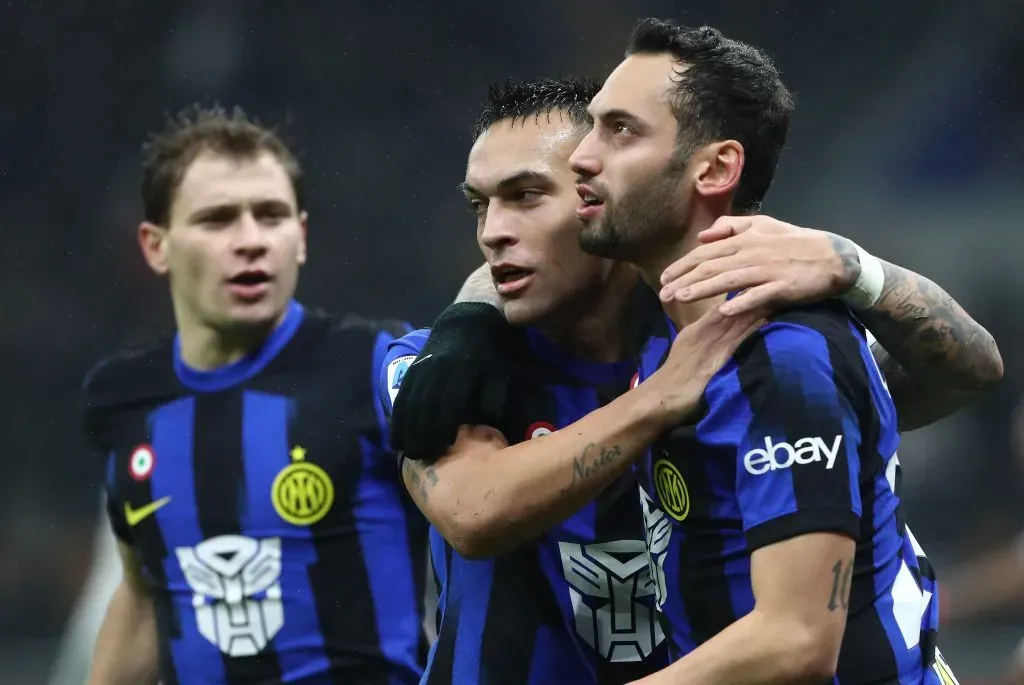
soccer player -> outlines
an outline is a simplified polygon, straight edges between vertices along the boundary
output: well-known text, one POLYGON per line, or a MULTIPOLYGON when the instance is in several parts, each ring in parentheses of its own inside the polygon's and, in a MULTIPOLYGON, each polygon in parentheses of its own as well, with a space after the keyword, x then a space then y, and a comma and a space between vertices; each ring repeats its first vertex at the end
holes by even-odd
POLYGON ((168 278, 177 332, 151 346, 121 352, 102 361, 85 379, 85 430, 104 462, 108 509, 125 573, 111 601, 96 644, 89 683, 96 685, 163 683, 417 683, 421 674, 425 523, 408 501, 387 452, 387 432, 373 384, 388 343, 409 329, 405 324, 326 315, 308 310, 293 299, 300 267, 306 260, 307 215, 303 209, 300 166, 282 140, 241 113, 198 109, 177 119, 145 147, 142 194, 145 217, 138 230, 138 243, 151 270, 168 278))
MULTIPOLYGON (((577 419, 626 390, 636 367, 622 349, 623 337, 617 327, 637 285, 633 269, 588 256, 579 251, 574 176, 568 164, 569 154, 588 126, 586 107, 598 86, 585 81, 551 80, 494 88, 476 126, 463 189, 477 221, 477 238, 493 269, 482 273, 485 287, 493 292, 492 275, 509 300, 507 312, 511 320, 527 325, 496 344, 514 359, 515 372, 522 380, 505 412, 500 401, 485 425, 471 430, 436 469, 451 487, 435 488, 435 470, 402 466, 408 490, 434 525, 429 533, 434 571, 440 588, 438 636, 427 661, 424 683, 499 684, 622 683, 657 671, 667 664, 666 639, 657 618, 635 482, 627 478, 590 503, 583 501, 527 533, 490 519, 499 529, 487 539, 473 534, 476 513, 487 516, 487 492, 471 485, 488 468, 496 481, 515 455, 499 462, 489 458, 509 443, 529 443, 577 419), (517 272, 527 269, 534 275, 529 295, 518 299, 508 285, 517 272), (449 480, 455 469, 461 481, 449 480)), ((385 406, 390 406, 428 333, 417 331, 392 344, 381 371, 380 388, 385 406)), ((689 355, 688 372, 708 378, 715 369, 710 356, 689 355)), ((743 332, 726 326, 720 342, 735 347, 743 332)))
MULTIPOLYGON (((432 524, 432 551, 442 589, 441 636, 427 674, 445 681, 459 659, 470 682, 485 673, 511 674, 509 651, 532 656, 519 665, 538 674, 552 653, 563 653, 557 664, 566 666, 565 648, 550 637, 543 643, 534 639, 537 627, 508 631, 529 645, 547 644, 551 650, 471 648, 514 620, 501 603, 488 608, 498 591, 515 592, 517 607, 528 606, 531 598, 572 597, 561 602, 566 632, 594 636, 594 605, 608 594, 587 598, 582 590, 615 586, 606 557, 586 553, 607 542, 579 521, 637 508, 631 476, 616 480, 642 448, 660 432, 656 417, 664 408, 663 396, 654 395, 653 404, 629 404, 654 389, 653 385, 599 410, 563 431, 566 423, 609 396, 608 375, 586 358, 617 360, 619 378, 631 373, 624 320, 633 283, 629 273, 605 261, 582 256, 575 244, 580 230, 569 207, 576 201, 565 185, 575 179, 565 168, 565 158, 590 125, 577 104, 582 96, 552 99, 554 84, 531 84, 493 94, 492 110, 505 111, 505 121, 484 116, 467 168, 465 195, 478 219, 478 239, 489 260, 510 321, 530 326, 525 336, 532 349, 524 358, 510 353, 518 337, 495 309, 471 303, 456 304, 438 318, 425 353, 419 355, 427 333, 418 331, 393 344, 380 380, 386 403, 396 399, 405 419, 392 427, 413 448, 402 464, 407 486, 432 524), (437 425, 454 418, 458 424, 484 423, 494 428, 464 426, 455 445, 438 460, 410 458, 427 453, 437 425), (524 383, 504 405, 491 397, 504 380, 488 385, 505 353, 514 358, 511 373, 524 383), (524 550, 547 571, 532 585, 507 572, 509 550, 523 557, 524 550), (587 453, 608 432, 623 436, 620 453, 587 453), (558 575, 566 540, 580 553, 558 575), (655 418, 646 429, 636 430, 636 417, 655 418), (615 483, 594 505, 588 503, 611 482, 615 483), (494 562, 474 562, 469 559, 496 555, 494 562), (455 651, 455 630, 466 650, 455 651), (409 378, 421 379, 409 394, 409 378), (556 418, 537 423, 537 415, 556 418)), ((797 251, 805 260, 782 275, 796 278, 795 299, 835 295, 852 286, 857 273, 839 257, 849 246, 848 240, 786 225, 784 249, 797 251)), ((709 333, 723 330, 714 313, 676 339, 680 349, 670 380, 691 392, 677 401, 685 410, 695 407, 708 374, 728 352, 709 333), (689 361, 707 364, 695 375, 684 365, 689 361)), ((918 321, 900 321, 903 309, 886 300, 881 315, 888 341, 901 341, 918 321)), ((981 329, 957 308, 954 331, 967 335, 981 329)), ((940 307, 946 295, 940 291, 920 297, 922 307, 940 307)), ((893 266, 888 279, 903 285, 916 276, 893 266)), ((606 663, 576 637, 582 653, 599 668, 606 663)), ((486 289, 463 293, 461 299, 484 299, 495 290, 487 283, 486 289)), ((976 343, 963 351, 973 358, 988 351, 976 343)), ((762 256, 775 258, 785 253, 769 248, 762 256)))
MULTIPOLYGON (((937 597, 931 568, 906 526, 899 495, 898 429, 896 411, 860 326, 841 305, 829 303, 798 308, 771 318, 707 385, 704 410, 659 437, 640 473, 656 579, 676 662, 643 683, 786 683, 838 679, 838 683, 939 683, 953 678, 936 649, 937 597)), ((695 248, 698 234, 726 213, 755 214, 769 186, 786 136, 793 100, 766 55, 711 28, 687 29, 665 21, 642 20, 634 32, 624 61, 614 70, 590 105, 595 125, 573 154, 572 166, 579 175, 581 246, 591 254, 633 262, 649 284, 658 284, 666 267, 695 248)), ((699 301, 666 303, 662 334, 653 336, 641 357, 641 384, 655 377, 673 335, 722 305, 725 295, 699 301)), ((884 276, 879 265, 874 276, 864 268, 859 289, 868 301, 878 300, 884 276)))

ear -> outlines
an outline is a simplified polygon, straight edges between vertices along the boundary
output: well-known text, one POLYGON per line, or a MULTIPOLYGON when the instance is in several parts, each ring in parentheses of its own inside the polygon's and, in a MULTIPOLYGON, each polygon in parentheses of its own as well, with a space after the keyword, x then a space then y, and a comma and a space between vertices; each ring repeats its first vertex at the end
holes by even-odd
POLYGON ((299 265, 305 265, 307 258, 307 244, 308 222, 308 214, 305 210, 299 213, 299 222, 301 233, 300 243, 298 247, 298 251, 297 256, 299 265))
POLYGON ((151 270, 158 275, 163 276, 168 273, 167 255, 168 245, 166 229, 158 225, 148 222, 143 222, 138 226, 137 237, 140 248, 147 263, 151 270))
POLYGON ((696 191, 699 195, 709 198, 721 198, 732 195, 739 184, 745 161, 744 149, 738 141, 732 140, 715 142, 703 150, 704 163, 701 167, 696 184, 696 191))

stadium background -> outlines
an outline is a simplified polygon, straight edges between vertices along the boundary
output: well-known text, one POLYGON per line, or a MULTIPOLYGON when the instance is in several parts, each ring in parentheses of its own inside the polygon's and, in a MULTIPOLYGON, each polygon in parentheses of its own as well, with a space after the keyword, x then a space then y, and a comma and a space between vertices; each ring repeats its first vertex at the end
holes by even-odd
MULTIPOLYGON (((45 682, 71 605, 89 568, 99 498, 97 470, 85 450, 74 416, 75 391, 86 368, 121 342, 171 322, 165 287, 148 276, 135 247, 140 141, 164 114, 199 98, 241 105, 267 123, 283 124, 310 176, 311 260, 303 275, 300 298, 311 305, 428 323, 479 260, 471 223, 456 192, 469 143, 467 133, 490 81, 571 73, 601 78, 618 61, 632 22, 640 15, 677 16, 680 3, 669 0, 560 0, 545 3, 403 2, 38 2, 19 0, 0 7, 0 256, 4 314, 0 329, 2 471, 0 496, 0 685, 45 682)), ((1020 287, 1024 279, 1020 203, 1024 141, 1024 3, 999 0, 822 3, 689 1, 686 23, 709 23, 772 52, 799 101, 790 140, 765 211, 790 221, 842 231, 876 253, 934 277, 995 334, 1008 369, 1002 386, 971 410, 905 438, 902 450, 910 522, 938 568, 1010 538, 1024 525, 1024 456, 1011 449, 1011 416, 1022 395, 1020 287)), ((959 675, 994 673, 1024 631, 1022 615, 1008 615, 947 633, 941 642, 959 675)))

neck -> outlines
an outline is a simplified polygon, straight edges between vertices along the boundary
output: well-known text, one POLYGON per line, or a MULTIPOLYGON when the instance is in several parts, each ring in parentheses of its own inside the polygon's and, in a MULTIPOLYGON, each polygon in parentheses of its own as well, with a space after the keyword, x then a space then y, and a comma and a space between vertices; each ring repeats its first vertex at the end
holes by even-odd
MULTIPOLYGON (((713 224, 718 215, 697 209, 696 214, 677 240, 651 253, 650 257, 635 260, 634 264, 646 284, 657 292, 661 289, 661 276, 666 268, 686 255, 701 244, 698 238, 699 233, 713 224)), ((706 312, 715 307, 725 300, 724 295, 687 303, 679 302, 674 300, 668 303, 661 303, 664 311, 678 328, 691 324, 706 312)))
POLYGON ((622 360, 626 354, 626 313, 636 282, 636 270, 626 263, 616 263, 611 266, 611 272, 599 288, 587 293, 583 299, 569 310, 562 309, 550 316, 549 321, 536 326, 542 334, 578 358, 599 363, 614 363, 622 360))
POLYGON ((277 319, 265 324, 241 327, 227 330, 213 328, 198 322, 187 321, 182 317, 178 317, 178 332, 181 359, 188 367, 200 371, 210 371, 234 363, 261 347, 273 331, 283 320, 287 312, 287 307, 277 319))

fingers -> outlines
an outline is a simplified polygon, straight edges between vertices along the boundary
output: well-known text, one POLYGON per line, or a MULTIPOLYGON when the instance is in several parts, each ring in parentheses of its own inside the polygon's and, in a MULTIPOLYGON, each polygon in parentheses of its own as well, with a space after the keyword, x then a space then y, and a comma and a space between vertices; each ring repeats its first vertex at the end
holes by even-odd
POLYGON ((751 228, 753 224, 752 217, 740 216, 723 216, 718 219, 708 228, 698 234, 698 240, 703 243, 710 243, 743 233, 751 228))
POLYGON ((713 260, 735 254, 739 251, 740 247, 734 240, 726 240, 697 247, 669 266, 662 273, 660 282, 664 285, 682 278, 698 267, 713 260))
POLYGON ((659 295, 663 301, 676 300, 682 302, 693 302, 707 298, 740 291, 763 284, 770 278, 770 271, 763 266, 741 266, 731 267, 726 260, 715 260, 723 263, 708 270, 711 275, 704 277, 679 290, 671 291, 671 286, 665 286, 659 295), (670 291, 668 296, 665 295, 666 290, 670 291))
POLYGON ((747 313, 757 309, 764 309, 773 308, 784 299, 784 287, 776 283, 767 283, 747 289, 720 305, 719 309, 723 315, 731 317, 747 313))

